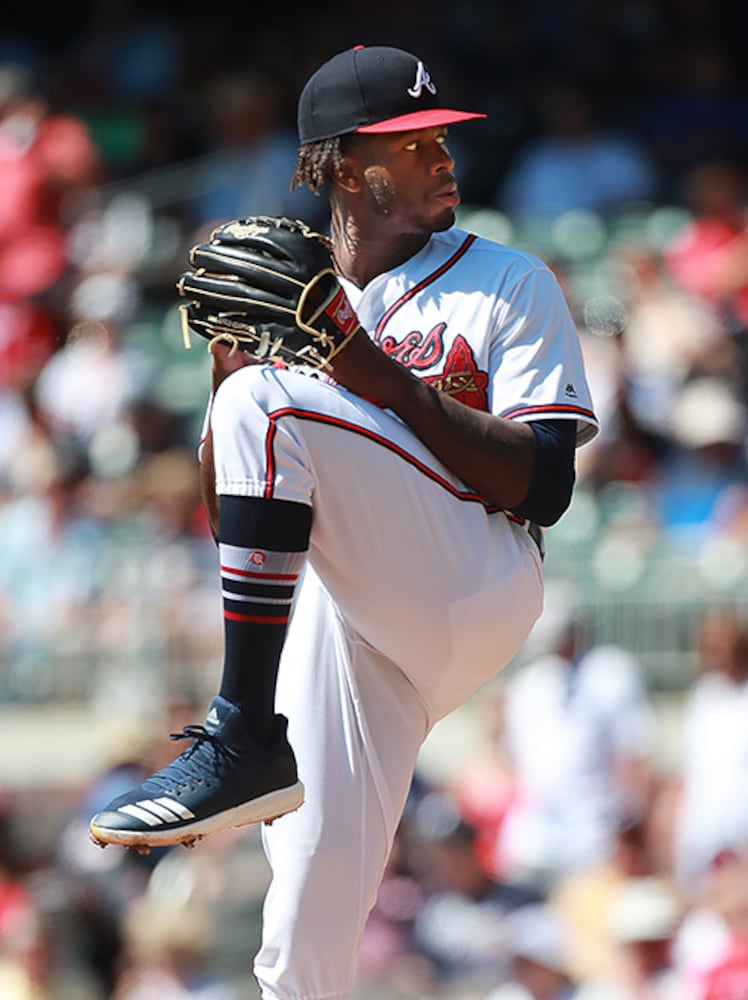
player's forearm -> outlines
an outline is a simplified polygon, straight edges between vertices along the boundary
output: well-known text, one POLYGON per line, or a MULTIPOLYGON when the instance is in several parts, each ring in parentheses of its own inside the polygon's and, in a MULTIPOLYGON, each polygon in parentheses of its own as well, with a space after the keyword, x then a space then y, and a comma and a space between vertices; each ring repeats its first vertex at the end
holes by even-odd
POLYGON ((412 376, 410 389, 400 395, 392 407, 439 460, 465 483, 487 501, 505 509, 512 509, 525 499, 531 482, 534 451, 534 437, 528 425, 502 419, 467 406, 412 376))
POLYGON ((534 445, 534 436, 529 426, 506 420, 471 408, 429 386, 387 357, 363 333, 351 341, 336 359, 334 377, 352 391, 373 399, 396 412, 438 459, 467 485, 490 503, 509 510, 520 504, 527 494, 532 476, 534 445))

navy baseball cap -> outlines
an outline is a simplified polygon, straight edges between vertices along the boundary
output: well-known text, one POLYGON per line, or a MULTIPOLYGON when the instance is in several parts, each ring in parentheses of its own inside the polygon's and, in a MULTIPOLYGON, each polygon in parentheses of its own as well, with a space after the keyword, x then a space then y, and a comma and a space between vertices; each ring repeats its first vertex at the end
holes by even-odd
POLYGON ((448 109, 441 106, 436 86, 423 62, 414 55, 397 48, 382 46, 367 47, 360 45, 334 56, 320 67, 306 83, 299 98, 297 120, 300 145, 355 132, 368 133, 390 133, 452 124, 472 119, 485 118, 485 114, 448 109))

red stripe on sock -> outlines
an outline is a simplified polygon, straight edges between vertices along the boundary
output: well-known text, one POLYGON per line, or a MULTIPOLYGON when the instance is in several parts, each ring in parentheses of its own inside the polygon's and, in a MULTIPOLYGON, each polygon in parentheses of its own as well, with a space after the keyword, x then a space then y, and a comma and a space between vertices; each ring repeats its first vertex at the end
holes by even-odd
POLYGON ((224 611, 224 618, 234 621, 258 624, 274 624, 283 625, 288 624, 289 616, 282 617, 274 617, 246 615, 228 611, 224 611))
POLYGON ((295 582, 298 578, 298 573, 290 574, 273 574, 262 572, 256 572, 248 571, 224 565, 220 565, 221 572, 229 573, 245 577, 266 580, 264 581, 279 580, 295 582))

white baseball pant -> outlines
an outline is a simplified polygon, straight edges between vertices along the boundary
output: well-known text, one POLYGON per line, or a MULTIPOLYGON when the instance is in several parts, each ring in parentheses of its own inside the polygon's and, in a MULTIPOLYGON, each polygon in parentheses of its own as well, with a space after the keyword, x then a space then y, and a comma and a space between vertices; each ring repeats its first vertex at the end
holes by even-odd
POLYGON ((262 945, 253 965, 264 999, 347 998, 354 980, 358 943, 379 885, 416 764, 419 748, 436 722, 461 704, 513 658, 542 610, 542 563, 535 541, 501 512, 489 514, 472 492, 445 468, 395 415, 338 387, 299 372, 252 365, 230 375, 217 390, 211 415, 218 494, 276 497, 313 505, 309 558, 281 660, 276 707, 289 718, 289 733, 306 791, 305 805, 262 831, 273 875, 264 908, 262 945))

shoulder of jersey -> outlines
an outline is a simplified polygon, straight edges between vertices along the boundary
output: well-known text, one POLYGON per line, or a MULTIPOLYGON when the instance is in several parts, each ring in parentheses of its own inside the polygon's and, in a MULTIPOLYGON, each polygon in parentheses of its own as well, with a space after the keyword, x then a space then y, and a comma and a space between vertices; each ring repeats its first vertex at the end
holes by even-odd
POLYGON ((548 264, 531 252, 498 242, 454 226, 448 230, 434 234, 433 239, 447 247, 459 248, 469 236, 473 236, 473 241, 469 248, 470 255, 481 254, 493 255, 505 267, 510 262, 516 266, 530 270, 539 268, 548 270, 548 264))

